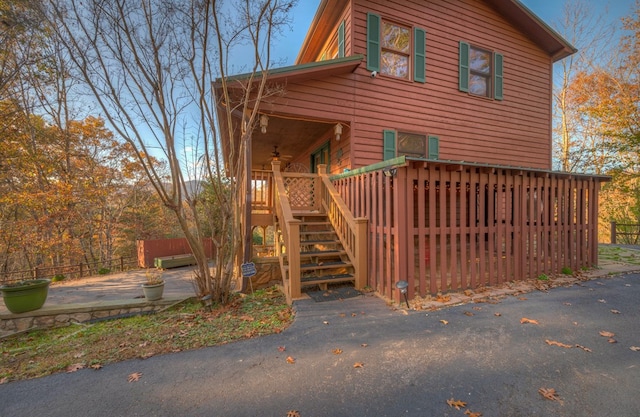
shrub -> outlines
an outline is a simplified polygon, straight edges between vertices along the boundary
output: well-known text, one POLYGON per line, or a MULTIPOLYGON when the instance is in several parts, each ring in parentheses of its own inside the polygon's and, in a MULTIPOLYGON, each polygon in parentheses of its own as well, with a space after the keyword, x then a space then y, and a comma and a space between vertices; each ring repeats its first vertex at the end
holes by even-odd
POLYGON ((56 282, 61 281, 65 279, 65 275, 63 274, 57 274, 53 276, 52 281, 52 282, 56 282))
POLYGON ((98 270, 98 274, 101 275, 105 275, 110 273, 110 269, 108 268, 101 268, 98 270))

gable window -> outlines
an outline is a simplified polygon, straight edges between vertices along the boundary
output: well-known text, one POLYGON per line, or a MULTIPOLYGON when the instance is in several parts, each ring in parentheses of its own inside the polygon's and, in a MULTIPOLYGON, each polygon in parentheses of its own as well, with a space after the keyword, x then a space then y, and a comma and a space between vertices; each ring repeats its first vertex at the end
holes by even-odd
POLYGON ((382 74, 404 79, 412 79, 419 82, 425 82, 426 49, 425 30, 418 28, 412 28, 408 26, 388 21, 373 13, 368 13, 367 18, 367 70, 376 71, 382 74))
POLYGON ((338 29, 329 42, 320 57, 320 61, 333 59, 337 58, 341 58, 345 56, 345 21, 343 20, 338 27, 338 29))
POLYGON ((383 159, 386 160, 394 158, 398 156, 407 156, 417 158, 439 159, 439 140, 437 136, 391 130, 383 130, 383 159))
POLYGON ((465 42, 460 42, 459 51, 459 90, 474 95, 491 98, 498 100, 503 100, 503 55, 499 53, 476 47, 465 42))

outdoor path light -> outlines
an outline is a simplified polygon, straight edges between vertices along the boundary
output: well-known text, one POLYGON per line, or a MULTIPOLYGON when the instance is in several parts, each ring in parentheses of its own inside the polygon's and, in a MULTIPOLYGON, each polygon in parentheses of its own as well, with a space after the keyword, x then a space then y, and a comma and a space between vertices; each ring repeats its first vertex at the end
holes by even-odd
POLYGON ((398 290, 404 295, 405 303, 406 301, 407 308, 410 308, 408 301, 407 290, 409 285, 407 281, 401 280, 395 284, 395 285, 398 290))

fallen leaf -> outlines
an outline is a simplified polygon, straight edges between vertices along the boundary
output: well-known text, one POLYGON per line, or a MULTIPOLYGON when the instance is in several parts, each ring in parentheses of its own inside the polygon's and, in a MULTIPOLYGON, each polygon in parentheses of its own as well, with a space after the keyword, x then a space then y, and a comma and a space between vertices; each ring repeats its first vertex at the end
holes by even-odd
POLYGON ((599 299, 598 302, 602 303, 606 303, 606 300, 602 299, 599 299))
POLYGON ((464 314, 467 316, 474 316, 474 313, 469 311, 465 311, 464 314))
POLYGON ((571 306, 572 304, 569 302, 564 302, 563 305, 567 306, 571 306))
POLYGON ((0 378, 0 385, 5 384, 9 382, 9 378, 7 377, 2 377, 4 378, 0 378))
POLYGON ((341 313, 340 312, 339 317, 343 318, 347 316, 346 315, 345 313, 341 313))
POLYGON ((631 284, 625 284, 626 287, 631 287, 631 284))
POLYGON ((85 368, 85 364, 81 363, 75 363, 77 364, 72 364, 68 366, 67 365, 66 372, 69 373, 75 372, 81 369, 85 368))
POLYGON ((287 412, 287 416, 285 417, 299 417, 301 416, 299 412, 300 411, 295 410, 291 410, 287 412))
POLYGON ((565 348, 571 348, 574 346, 569 345, 556 341, 547 339, 547 340, 544 341, 549 345, 553 346, 557 346, 565 348))
POLYGON ((518 297, 518 300, 524 301, 528 299, 525 297, 518 297))
POLYGON ((286 359, 286 362, 290 364, 294 364, 296 360, 294 360, 296 359, 290 356, 289 355, 286 359))
POLYGON ((609 311, 612 313, 615 314, 621 314, 621 312, 617 310, 613 309, 609 311))
POLYGON ((79 358, 83 358, 81 357, 85 356, 85 352, 82 352, 75 354, 73 357, 77 359, 79 358))
POLYGON ((582 349, 583 350, 587 352, 592 352, 592 350, 584 346, 577 344, 576 343, 576 348, 582 349))
POLYGON ((284 346, 279 346, 278 349, 279 352, 283 352, 286 351, 286 347, 284 346))
POLYGON ((636 351, 640 351, 640 347, 636 346, 632 346, 631 345, 630 350, 638 352, 636 351))
POLYGON ((531 324, 538 325, 539 323, 537 320, 525 318, 522 318, 520 321, 521 324, 531 324))
POLYGON ((614 338, 609 338, 608 341, 608 343, 615 344, 613 343, 617 343, 617 340, 613 339, 614 338))
POLYGON ((128 378, 128 382, 135 382, 139 380, 143 374, 139 372, 137 372, 129 374, 128 378))
POLYGON ((364 367, 364 363, 360 362, 356 362, 353 366, 353 368, 362 368, 364 367))
POLYGON ((480 311, 482 310, 482 307, 480 307, 476 306, 472 308, 473 310, 480 311))
POLYGON ((615 336, 615 334, 611 332, 605 331, 600 331, 599 333, 601 336, 610 338, 614 336, 615 336))
POLYGON ((352 318, 353 317, 356 317, 357 315, 357 313, 353 312, 355 313, 351 313, 352 318))
POLYGON ((471 290, 468 289, 464 291, 465 296, 469 297, 473 295, 475 293, 471 290))
POLYGON ((558 401, 562 404, 562 401, 554 388, 541 388, 537 391, 545 398, 554 401, 558 401))
POLYGON ((336 355, 339 355, 344 352, 343 351, 342 349, 337 348, 332 350, 332 353, 336 355))
POLYGON ((482 413, 476 412, 471 412, 470 410, 466 410, 464 414, 470 417, 482 417, 482 413))
POLYGON ((467 407, 466 406, 467 403, 460 400, 455 400, 452 398, 448 400, 447 399, 447 404, 451 407, 455 407, 458 411, 461 408, 467 407))
POLYGON ((323 324, 327 325, 330 323, 327 321, 323 321, 323 324))
POLYGON ((368 347, 368 344, 367 343, 363 343, 362 342, 361 347, 368 347))
POLYGON ((447 325, 449 323, 448 321, 443 319, 444 320, 440 320, 440 321, 443 325, 447 325))
POLYGON ((438 293, 436 298, 435 301, 438 302, 445 303, 450 301, 451 300, 451 296, 449 295, 444 295, 444 296, 440 293, 438 293))
POLYGON ((493 314, 495 315, 494 316, 498 317, 502 316, 502 314, 497 312, 493 314))

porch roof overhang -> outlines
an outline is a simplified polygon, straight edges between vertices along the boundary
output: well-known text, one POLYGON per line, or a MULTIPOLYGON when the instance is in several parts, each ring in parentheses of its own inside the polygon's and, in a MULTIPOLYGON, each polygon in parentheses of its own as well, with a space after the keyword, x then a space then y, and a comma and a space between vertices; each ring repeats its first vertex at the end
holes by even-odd
MULTIPOLYGON (((578 50, 534 13, 518 0, 483 0, 489 5, 508 20, 513 23, 526 35, 546 52, 547 52, 554 62, 573 54, 578 50)), ((317 56, 324 43, 337 24, 343 10, 349 0, 322 0, 319 5, 297 57, 296 63, 312 62, 317 56)))
MULTIPOLYGON (((278 152, 282 155, 298 155, 314 136, 323 134, 333 127, 337 121, 320 119, 310 120, 296 117, 292 112, 279 112, 271 110, 267 111, 258 109, 258 113, 269 115, 269 122, 266 134, 262 134, 257 126, 252 143, 252 167, 256 169, 270 162, 274 146, 278 146, 278 152), (304 137, 305 141, 282 141, 283 138, 297 138, 304 137)), ((248 73, 231 76, 226 78, 229 91, 244 91, 248 82, 259 83, 265 73, 269 84, 285 86, 290 83, 297 83, 351 73, 363 62, 363 54, 336 59, 271 69, 265 72, 248 73)), ((225 165, 229 168, 229 149, 230 139, 228 135, 229 129, 227 125, 226 110, 227 104, 222 101, 222 80, 218 79, 212 84, 217 98, 216 108, 218 119, 218 123, 225 165)), ((235 145, 237 150, 241 137, 240 128, 243 118, 242 109, 232 111, 232 120, 235 145)), ((248 111, 253 110, 254 103, 249 103, 248 111)), ((268 104, 270 100, 263 100, 262 105, 268 104)))
POLYGON ((430 166, 436 166, 449 171, 460 171, 468 169, 475 169, 486 170, 490 172, 494 170, 507 170, 520 175, 533 175, 537 177, 546 177, 551 176, 559 178, 586 180, 594 180, 600 182, 607 182, 611 180, 611 176, 592 174, 567 172, 506 165, 498 165, 450 160, 438 160, 402 156, 342 173, 333 175, 329 178, 333 180, 344 178, 369 172, 383 170, 387 168, 410 166, 417 168, 427 168, 430 166))

